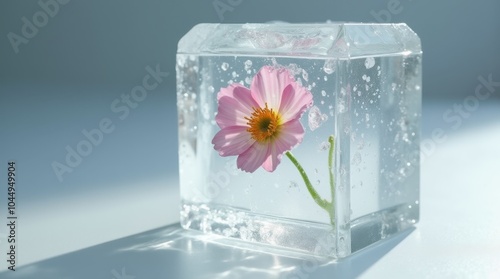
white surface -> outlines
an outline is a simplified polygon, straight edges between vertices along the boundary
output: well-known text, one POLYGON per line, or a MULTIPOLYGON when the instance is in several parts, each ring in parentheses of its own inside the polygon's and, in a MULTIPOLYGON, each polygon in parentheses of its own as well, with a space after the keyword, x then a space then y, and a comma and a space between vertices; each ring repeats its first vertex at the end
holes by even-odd
MULTIPOLYGON (((369 278, 500 278, 500 223, 498 219, 500 208, 500 106, 495 104, 482 107, 456 131, 446 130, 447 139, 436 147, 435 151, 427 156, 422 166, 421 181, 421 220, 416 229, 336 263, 320 265, 314 262, 264 254, 222 246, 193 236, 173 226, 120 239, 125 236, 177 222, 178 192, 168 184, 177 183, 175 179, 134 187, 124 187, 127 191, 119 194, 108 192, 91 193, 76 200, 59 200, 41 204, 24 205, 19 236, 21 244, 18 252, 24 268, 17 271, 0 273, 0 278, 120 278, 123 271, 137 279, 150 278, 346 278, 354 277, 369 278)), ((436 106, 426 109, 425 135, 429 136, 434 127, 448 127, 428 116, 439 116, 447 107, 436 106)))
POLYGON ((421 220, 416 230, 363 274, 362 278, 387 278, 399 274, 403 278, 500 278, 500 223, 498 219, 500 211, 500 122, 492 124, 450 137, 448 141, 439 146, 433 154, 422 164, 421 201, 421 220))

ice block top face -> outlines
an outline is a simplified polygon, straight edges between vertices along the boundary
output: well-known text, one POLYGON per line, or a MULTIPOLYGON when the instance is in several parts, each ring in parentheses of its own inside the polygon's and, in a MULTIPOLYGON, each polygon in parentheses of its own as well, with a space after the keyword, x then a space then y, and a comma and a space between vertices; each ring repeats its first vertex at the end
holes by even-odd
POLYGON ((408 55, 421 53, 421 45, 419 37, 405 23, 395 24, 334 23, 316 24, 300 24, 275 23, 271 24, 200 24, 193 27, 178 43, 178 53, 184 54, 229 55, 245 55, 297 57, 326 58, 348 59, 375 56, 408 55))

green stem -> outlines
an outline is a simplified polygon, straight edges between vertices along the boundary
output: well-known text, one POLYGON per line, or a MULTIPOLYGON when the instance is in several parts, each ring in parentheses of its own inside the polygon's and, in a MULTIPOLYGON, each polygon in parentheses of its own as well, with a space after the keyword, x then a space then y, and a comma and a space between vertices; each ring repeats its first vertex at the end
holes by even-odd
POLYGON ((331 207, 329 212, 332 225, 334 224, 335 218, 335 210, 334 206, 335 202, 335 187, 333 171, 333 161, 334 141, 334 137, 330 136, 328 140, 330 144, 328 159, 328 165, 329 175, 331 194, 331 204, 330 202, 331 207))
POLYGON ((303 179, 310 194, 314 200, 320 207, 324 209, 328 212, 331 212, 331 204, 327 201, 321 198, 317 192, 312 185, 306 173, 300 164, 297 160, 291 153, 290 151, 289 151, 285 153, 286 155, 296 167, 303 179))

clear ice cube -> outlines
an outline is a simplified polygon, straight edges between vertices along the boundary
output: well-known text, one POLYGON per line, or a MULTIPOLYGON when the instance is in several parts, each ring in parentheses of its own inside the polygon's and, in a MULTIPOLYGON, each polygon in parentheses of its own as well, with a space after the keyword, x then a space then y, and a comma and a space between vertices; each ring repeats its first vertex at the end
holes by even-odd
POLYGON ((196 26, 179 41, 177 57, 177 90, 179 121, 179 154, 181 198, 181 223, 183 227, 250 242, 264 250, 276 249, 318 256, 341 258, 412 227, 419 220, 419 158, 421 103, 421 46, 419 37, 405 24, 365 24, 343 23, 311 24, 281 24, 201 24, 196 26), (318 195, 333 204, 325 210, 315 203, 298 168, 284 154, 276 170, 269 172, 260 167, 253 174, 238 169, 236 156, 221 156, 212 143, 214 137, 221 129, 215 118, 219 109, 217 95, 221 89, 236 84, 249 88, 254 77, 264 65, 287 70, 298 84, 313 94, 313 105, 301 115, 300 122, 305 131, 303 140, 291 150, 303 168, 318 195), (329 136, 334 136, 334 146, 329 143, 329 136), (331 168, 329 154, 332 149, 331 168))

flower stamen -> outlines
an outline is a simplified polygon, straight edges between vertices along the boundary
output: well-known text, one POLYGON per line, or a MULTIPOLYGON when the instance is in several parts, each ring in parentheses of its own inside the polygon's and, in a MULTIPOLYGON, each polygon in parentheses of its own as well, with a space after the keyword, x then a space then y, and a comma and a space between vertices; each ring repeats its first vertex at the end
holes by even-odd
POLYGON ((266 103, 264 108, 253 108, 253 112, 251 117, 245 117, 245 119, 249 121, 247 123, 249 127, 247 130, 251 135, 253 139, 259 142, 264 142, 273 139, 278 136, 280 129, 280 115, 272 109, 269 109, 266 103))

